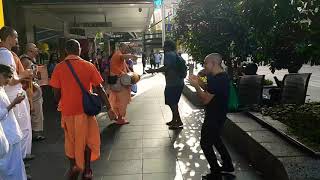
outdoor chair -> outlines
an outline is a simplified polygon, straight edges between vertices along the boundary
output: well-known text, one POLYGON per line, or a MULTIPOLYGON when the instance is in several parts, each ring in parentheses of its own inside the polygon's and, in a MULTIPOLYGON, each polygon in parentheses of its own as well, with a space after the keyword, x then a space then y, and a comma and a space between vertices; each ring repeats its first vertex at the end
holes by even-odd
POLYGON ((310 78, 311 77, 311 73, 289 73, 291 74, 286 74, 283 79, 283 84, 281 90, 281 103, 284 104, 303 104, 305 103, 306 95, 310 78))
POLYGON ((239 108, 242 109, 249 108, 253 106, 258 105, 262 103, 263 83, 265 75, 246 75, 245 76, 241 76, 238 82, 238 90, 239 108))

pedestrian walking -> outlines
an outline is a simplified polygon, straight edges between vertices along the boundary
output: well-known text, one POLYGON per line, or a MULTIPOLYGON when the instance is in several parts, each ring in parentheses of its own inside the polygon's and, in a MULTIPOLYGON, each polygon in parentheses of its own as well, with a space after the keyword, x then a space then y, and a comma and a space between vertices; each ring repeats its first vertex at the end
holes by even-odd
POLYGON ((82 180, 91 180, 93 177, 93 173, 91 167, 91 161, 94 161, 98 159, 100 155, 100 133, 97 121, 95 116, 90 116, 85 113, 82 98, 83 98, 83 94, 79 84, 81 83, 85 90, 91 92, 93 87, 105 104, 108 111, 108 115, 111 120, 115 119, 115 116, 111 108, 106 94, 102 85, 103 80, 99 72, 93 64, 79 57, 81 51, 80 44, 77 40, 71 39, 66 42, 65 47, 67 55, 64 61, 63 61, 57 65, 53 73, 49 84, 54 88, 54 92, 56 100, 60 104, 62 117, 61 118, 61 125, 64 130, 65 140, 65 153, 70 161, 70 168, 68 172, 68 176, 69 180, 76 180, 82 171, 82 180), (79 82, 75 79, 77 75, 79 82), (73 69, 75 76, 72 72, 71 69, 73 69))
POLYGON ((201 81, 199 77, 200 76, 190 75, 189 80, 191 85, 195 87, 197 94, 200 99, 205 105, 205 116, 201 131, 201 139, 200 144, 206 158, 209 163, 210 167, 211 173, 204 176, 203 175, 203 179, 212 179, 218 174, 222 172, 233 172, 234 169, 230 155, 221 138, 221 136, 226 119, 226 115, 228 110, 229 82, 229 78, 227 74, 222 67, 222 59, 221 55, 217 53, 212 53, 214 54, 210 54, 206 57, 204 62, 205 72, 207 76, 207 84, 206 91, 202 90, 202 89, 199 83, 201 81), (221 156, 222 160, 222 167, 219 166, 213 147, 214 145, 221 156))
POLYGON ((142 60, 143 70, 143 74, 147 73, 145 71, 147 59, 146 54, 144 51, 142 54, 142 60))
POLYGON ((159 68, 160 66, 161 61, 162 57, 162 56, 159 52, 158 50, 157 53, 154 54, 155 64, 156 67, 154 68, 159 68))
POLYGON ((155 69, 156 67, 155 58, 153 49, 150 54, 150 63, 151 69, 155 69))

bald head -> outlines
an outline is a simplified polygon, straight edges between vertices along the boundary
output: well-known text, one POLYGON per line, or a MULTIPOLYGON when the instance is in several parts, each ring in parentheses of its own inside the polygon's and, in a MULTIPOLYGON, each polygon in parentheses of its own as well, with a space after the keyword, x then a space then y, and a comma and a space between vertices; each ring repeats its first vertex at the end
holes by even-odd
POLYGON ((121 53, 126 54, 128 52, 129 48, 129 46, 128 45, 124 43, 120 43, 119 47, 119 51, 120 49, 121 53))
POLYGON ((33 43, 27 43, 26 46, 26 51, 27 51, 37 48, 37 46, 33 43))
POLYGON ((71 39, 67 41, 65 45, 65 49, 68 55, 75 55, 79 56, 81 51, 80 43, 76 40, 75 39, 71 39))
POLYGON ((218 53, 212 53, 208 55, 207 55, 205 59, 207 61, 213 62, 215 64, 221 66, 222 62, 222 56, 218 53))
POLYGON ((207 73, 211 73, 216 74, 222 71, 223 71, 222 64, 222 56, 218 53, 212 53, 206 56, 204 64, 205 70, 207 73))
POLYGON ((29 57, 34 58, 36 58, 39 52, 38 53, 38 49, 37 46, 33 43, 28 43, 26 44, 26 48, 25 50, 29 57))

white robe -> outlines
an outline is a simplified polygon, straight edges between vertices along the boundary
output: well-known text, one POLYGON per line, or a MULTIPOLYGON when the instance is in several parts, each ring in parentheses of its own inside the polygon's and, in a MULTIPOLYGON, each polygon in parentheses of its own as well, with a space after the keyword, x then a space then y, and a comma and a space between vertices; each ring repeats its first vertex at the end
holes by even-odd
MULTIPOLYGON (((13 107, 13 111, 18 122, 23 135, 22 136, 21 147, 22 153, 22 157, 25 158, 27 154, 31 154, 32 142, 32 130, 31 123, 30 110, 30 106, 27 98, 24 99, 26 100, 24 100, 14 108, 13 107)), ((15 98, 16 96, 8 96, 11 103, 15 98)), ((25 93, 25 97, 26 95, 25 91, 23 91, 25 93)))
POLYGON ((26 171, 25 172, 25 167, 21 154, 21 144, 19 143, 15 143, 17 144, 11 145, 10 144, 9 151, 5 156, 4 158, 0 159, 0 180, 27 180, 26 171))
MULTIPOLYGON (((21 143, 22 156, 25 158, 27 154, 31 154, 32 140, 32 131, 31 124, 30 109, 28 99, 26 98, 23 102, 17 105, 13 110, 23 135, 21 143)), ((18 76, 16 70, 16 65, 13 56, 11 52, 5 48, 0 48, 0 64, 4 64, 5 65, 10 66, 13 68, 14 72, 13 76, 17 78, 18 76)), ((22 92, 25 93, 25 92, 22 88, 22 86, 19 82, 19 84, 12 86, 6 86, 5 89, 11 103, 15 99, 17 95, 17 94, 22 92)))
POLYGON ((21 131, 18 123, 12 110, 8 112, 7 108, 10 103, 9 99, 3 87, 0 87, 0 123, 9 145, 9 150, 0 160, 0 180, 27 180, 26 176, 25 167, 23 162, 21 146, 21 142, 23 135, 21 131))

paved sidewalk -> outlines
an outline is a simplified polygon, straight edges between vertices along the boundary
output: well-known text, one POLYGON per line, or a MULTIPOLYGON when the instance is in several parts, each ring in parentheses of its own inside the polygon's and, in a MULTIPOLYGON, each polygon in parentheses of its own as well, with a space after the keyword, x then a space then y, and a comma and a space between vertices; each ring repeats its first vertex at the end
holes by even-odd
MULTIPOLYGON (((181 113, 185 126, 183 130, 177 131, 168 130, 165 123, 171 119, 170 109, 164 105, 163 91, 164 89, 164 77, 160 73, 154 76, 147 75, 139 82, 138 89, 138 93, 133 99, 128 109, 128 118, 131 124, 120 127, 107 120, 105 112, 98 116, 101 133, 102 144, 101 149, 101 159, 93 164, 95 180, 201 180, 201 174, 208 171, 208 165, 201 150, 199 138, 203 111, 196 108, 189 104, 183 96, 180 102, 180 107, 181 113)), ((33 151, 37 156, 37 159, 32 162, 31 172, 34 180, 62 180, 69 163, 64 157, 63 140, 63 133, 59 125, 58 114, 47 111, 46 118, 47 138, 46 142, 34 144, 33 151)), ((222 179, 251 180, 259 180, 263 179, 254 170, 240 155, 234 151, 232 147, 229 147, 236 169, 236 178, 226 177, 222 179)))

